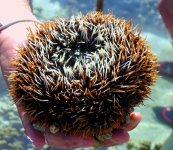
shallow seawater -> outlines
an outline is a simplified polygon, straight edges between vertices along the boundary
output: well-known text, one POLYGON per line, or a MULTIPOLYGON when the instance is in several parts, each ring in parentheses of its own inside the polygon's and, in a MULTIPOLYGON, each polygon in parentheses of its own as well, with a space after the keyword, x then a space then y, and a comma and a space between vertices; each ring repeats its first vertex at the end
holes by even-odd
MULTIPOLYGON (((162 74, 158 74, 162 76, 159 80, 158 78, 156 85, 152 88, 152 92, 149 99, 144 102, 145 106, 141 106, 134 109, 137 111, 141 112, 143 116, 143 120, 136 129, 130 132, 131 140, 127 143, 116 146, 108 148, 97 148, 104 150, 110 149, 115 150, 137 150, 141 147, 146 144, 149 148, 146 150, 154 149, 158 145, 163 145, 162 150, 166 150, 173 149, 173 147, 169 147, 173 138, 172 128, 157 119, 156 115, 153 110, 153 107, 159 106, 166 107, 173 107, 173 78, 166 76, 162 74)), ((143 36, 147 38, 148 43, 150 44, 152 49, 158 56, 159 61, 163 61, 167 60, 171 61, 173 58, 173 47, 171 43, 171 40, 163 24, 160 16, 157 10, 157 0, 120 0, 122 1, 105 0, 104 5, 104 11, 106 14, 109 10, 118 17, 122 17, 127 20, 131 19, 134 26, 138 24, 143 31, 143 36)), ((22 126, 15 107, 12 101, 10 96, 7 96, 8 92, 6 85, 0 72, 0 149, 3 150, 7 149, 10 150, 30 150, 34 149, 30 141, 25 137, 24 130, 22 126)), ((56 17, 64 17, 69 18, 72 14, 76 14, 81 11, 84 14, 95 9, 96 2, 92 0, 83 1, 85 0, 33 0, 33 11, 34 13, 40 21, 52 19, 56 17)), ((56 148, 50 148, 46 147, 42 149, 54 150, 56 148)))

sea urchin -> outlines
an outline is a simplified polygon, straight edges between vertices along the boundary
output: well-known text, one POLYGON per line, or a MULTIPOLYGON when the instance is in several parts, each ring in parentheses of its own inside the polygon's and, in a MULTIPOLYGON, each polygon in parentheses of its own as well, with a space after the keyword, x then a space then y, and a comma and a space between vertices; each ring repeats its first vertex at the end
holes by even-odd
POLYGON ((18 48, 18 56, 14 59, 13 63, 15 70, 13 70, 9 78, 11 82, 10 92, 15 103, 20 103, 19 107, 22 111, 26 112, 31 122, 41 127, 49 128, 53 132, 59 131, 66 134, 98 137, 101 135, 109 135, 113 129, 119 127, 120 124, 124 122, 126 118, 134 107, 143 103, 143 100, 150 94, 151 90, 150 86, 154 84, 157 77, 155 68, 157 67, 157 58, 152 52, 146 42, 146 40, 141 37, 141 33, 137 31, 137 27, 133 28, 130 21, 127 22, 123 19, 119 19, 110 13, 106 14, 94 11, 89 13, 84 16, 81 15, 73 16, 68 20, 60 18, 37 25, 37 31, 34 33, 30 30, 26 43, 18 48))

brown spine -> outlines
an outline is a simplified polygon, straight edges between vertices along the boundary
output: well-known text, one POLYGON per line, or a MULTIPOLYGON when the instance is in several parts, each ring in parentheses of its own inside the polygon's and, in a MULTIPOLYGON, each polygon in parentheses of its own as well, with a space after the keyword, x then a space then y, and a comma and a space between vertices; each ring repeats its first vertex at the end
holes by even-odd
POLYGON ((103 11, 103 6, 104 0, 97 0, 96 9, 96 11, 103 11))

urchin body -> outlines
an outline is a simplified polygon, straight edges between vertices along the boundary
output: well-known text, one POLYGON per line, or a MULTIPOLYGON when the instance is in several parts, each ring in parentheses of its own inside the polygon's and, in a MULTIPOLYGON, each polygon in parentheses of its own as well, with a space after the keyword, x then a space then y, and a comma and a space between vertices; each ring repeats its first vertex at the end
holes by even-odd
POLYGON ((113 129, 118 128, 120 124, 124 122, 126 118, 134 107, 142 103, 151 91, 150 86, 155 83, 157 70, 153 69, 157 66, 157 57, 151 51, 146 42, 137 31, 137 29, 131 26, 131 21, 127 22, 125 20, 117 18, 110 13, 105 15, 100 12, 90 12, 84 16, 80 15, 74 16, 67 20, 59 18, 54 21, 45 22, 38 26, 35 34, 30 31, 26 44, 18 48, 18 57, 14 59, 13 65, 16 67, 10 76, 11 88, 10 92, 13 97, 15 103, 20 103, 19 108, 27 114, 31 122, 41 127, 49 128, 53 132, 57 131, 68 134, 91 136, 109 135, 113 129))

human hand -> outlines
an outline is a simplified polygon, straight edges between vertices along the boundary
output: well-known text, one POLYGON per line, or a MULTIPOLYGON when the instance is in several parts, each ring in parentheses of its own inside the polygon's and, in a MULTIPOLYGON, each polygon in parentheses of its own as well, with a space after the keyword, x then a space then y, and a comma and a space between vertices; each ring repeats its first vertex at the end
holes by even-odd
POLYGON ((158 5, 158 9, 161 15, 163 21, 166 27, 167 28, 172 39, 173 41, 173 8, 172 10, 173 5, 173 1, 171 0, 159 0, 158 5))
MULTIPOLYGON (((54 147, 63 148, 73 148, 86 147, 90 147, 95 146, 96 143, 94 138, 92 137, 67 136, 59 133, 54 134, 47 131, 46 134, 34 129, 32 125, 29 121, 27 116, 26 116, 24 112, 21 112, 18 108, 18 112, 20 117, 22 121, 23 126, 25 130, 26 135, 30 138, 33 143, 35 147, 40 148, 44 146, 45 142, 47 142, 50 146, 54 147)), ((35 30, 35 26, 34 23, 29 22, 27 23, 22 23, 16 24, 4 30, 0 33, 0 63, 1 69, 7 84, 9 87, 8 78, 10 69, 12 66, 10 65, 11 59, 15 57, 16 53, 14 49, 25 41, 27 36, 26 36, 28 32, 26 28, 30 27, 33 30, 35 30)), ((123 125, 121 125, 119 129, 115 129, 113 132, 113 136, 110 140, 106 140, 99 143, 100 146, 112 146, 126 142, 129 140, 129 136, 128 131, 133 130, 138 124, 141 121, 142 117, 140 113, 135 112, 131 113, 130 118, 133 121, 129 124, 123 125)))

